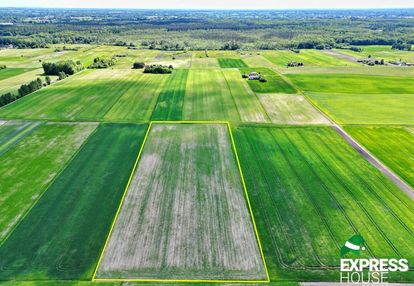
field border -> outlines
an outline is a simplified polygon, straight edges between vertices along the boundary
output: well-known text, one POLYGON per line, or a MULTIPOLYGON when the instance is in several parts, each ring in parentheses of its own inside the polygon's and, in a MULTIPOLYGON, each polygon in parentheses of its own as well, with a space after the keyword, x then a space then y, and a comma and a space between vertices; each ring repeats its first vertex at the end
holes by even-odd
POLYGON ((230 121, 170 121, 150 121, 149 125, 144 138, 128 181, 116 213, 113 220, 104 245, 102 249, 92 277, 91 281, 104 282, 143 282, 176 283, 269 283, 270 279, 261 243, 249 198, 239 159, 231 127, 230 121), (143 150, 153 124, 223 124, 227 126, 229 136, 239 172, 240 177, 242 184, 246 201, 253 226, 256 238, 266 275, 266 280, 228 280, 224 279, 220 280, 216 279, 212 280, 206 279, 168 279, 146 278, 97 278, 96 275, 104 253, 113 231, 117 219, 137 167, 143 150))

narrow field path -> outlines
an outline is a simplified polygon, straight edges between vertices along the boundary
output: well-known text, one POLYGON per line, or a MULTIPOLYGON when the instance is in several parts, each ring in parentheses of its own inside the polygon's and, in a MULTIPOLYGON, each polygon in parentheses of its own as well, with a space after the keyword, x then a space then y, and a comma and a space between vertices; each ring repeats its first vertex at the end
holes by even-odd
POLYGON ((360 154, 369 162, 386 176, 392 181, 404 192, 411 198, 414 200, 414 190, 410 186, 391 170, 380 161, 361 145, 348 134, 338 125, 335 124, 331 127, 343 138, 360 154))
POLYGON ((344 54, 336 51, 330 50, 325 50, 322 52, 328 55, 336 57, 342 59, 346 60, 360 64, 358 61, 359 59, 350 55, 344 54))

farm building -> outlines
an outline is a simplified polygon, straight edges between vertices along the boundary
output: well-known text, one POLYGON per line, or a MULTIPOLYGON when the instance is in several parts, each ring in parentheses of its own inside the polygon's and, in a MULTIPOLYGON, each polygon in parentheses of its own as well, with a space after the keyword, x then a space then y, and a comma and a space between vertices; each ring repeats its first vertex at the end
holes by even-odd
POLYGON ((260 78, 260 74, 259 74, 256 72, 251 72, 248 76, 249 80, 259 80, 260 78))

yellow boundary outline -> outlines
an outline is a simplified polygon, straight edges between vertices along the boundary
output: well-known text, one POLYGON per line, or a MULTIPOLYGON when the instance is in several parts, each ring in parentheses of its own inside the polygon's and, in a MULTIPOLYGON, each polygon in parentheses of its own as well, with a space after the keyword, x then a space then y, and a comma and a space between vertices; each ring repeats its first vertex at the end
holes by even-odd
POLYGON ((95 269, 92 277, 92 281, 103 282, 142 282, 175 283, 269 283, 270 279, 262 247, 252 209, 239 159, 234 139, 229 121, 151 121, 145 135, 133 168, 116 213, 112 223, 103 248, 102 249, 95 269), (168 279, 146 278, 97 278, 96 275, 106 248, 111 236, 119 214, 130 185, 136 170, 139 161, 153 124, 225 124, 228 129, 228 133, 230 137, 232 147, 236 160, 248 208, 252 222, 256 238, 266 275, 266 280, 224 280, 193 279, 168 279))

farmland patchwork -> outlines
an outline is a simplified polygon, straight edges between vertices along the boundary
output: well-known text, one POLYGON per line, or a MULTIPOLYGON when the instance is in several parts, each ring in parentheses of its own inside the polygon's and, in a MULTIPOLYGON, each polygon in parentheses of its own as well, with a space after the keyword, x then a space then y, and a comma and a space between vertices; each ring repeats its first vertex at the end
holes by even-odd
POLYGON ((153 124, 108 242, 97 272, 97 279, 102 278, 189 280, 266 280, 266 273, 244 195, 243 187, 233 151, 226 124, 183 124, 166 123, 153 124))

